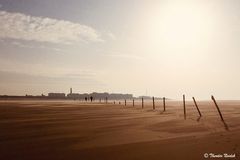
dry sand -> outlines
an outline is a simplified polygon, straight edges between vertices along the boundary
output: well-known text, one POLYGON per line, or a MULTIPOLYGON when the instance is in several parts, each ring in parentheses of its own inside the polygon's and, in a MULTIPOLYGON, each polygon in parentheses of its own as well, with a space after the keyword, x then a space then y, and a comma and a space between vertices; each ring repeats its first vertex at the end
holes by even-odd
MULTIPOLYGON (((152 102, 146 102, 144 109, 141 109, 141 102, 136 102, 133 108, 131 102, 128 102, 126 107, 122 105, 91 103, 85 103, 77 101, 0 101, 0 160, 23 159, 29 159, 33 160, 40 159, 61 159, 68 160, 77 159, 81 160, 96 159, 152 159, 157 159, 170 160, 177 159, 192 160, 204 159, 204 153, 225 154, 235 154, 236 158, 224 158, 232 160, 240 159, 240 101, 218 101, 222 113, 229 130, 227 128, 221 120, 213 103, 209 101, 198 102, 203 117, 199 118, 198 113, 192 102, 187 102, 187 119, 184 121, 182 102, 172 101, 167 101, 166 112, 162 112, 163 109, 161 100, 156 100, 156 110, 152 110, 152 102)), ((223 158, 207 158, 210 159, 225 159, 223 158)))

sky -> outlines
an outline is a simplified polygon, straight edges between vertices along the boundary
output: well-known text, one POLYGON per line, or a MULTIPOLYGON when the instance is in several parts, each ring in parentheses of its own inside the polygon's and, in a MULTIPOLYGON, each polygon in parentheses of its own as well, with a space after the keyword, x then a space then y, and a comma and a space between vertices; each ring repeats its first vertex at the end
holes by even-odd
POLYGON ((69 88, 73 87, 73 92, 80 93, 99 92, 122 93, 131 93, 135 96, 147 95, 148 96, 167 97, 179 100, 184 93, 189 100, 193 95, 197 99, 209 99, 212 94, 218 99, 240 99, 240 62, 240 0, 180 0, 86 0, 0 0, 0 95, 23 95, 28 94, 37 95, 46 94, 50 92, 60 92, 69 93, 69 88))

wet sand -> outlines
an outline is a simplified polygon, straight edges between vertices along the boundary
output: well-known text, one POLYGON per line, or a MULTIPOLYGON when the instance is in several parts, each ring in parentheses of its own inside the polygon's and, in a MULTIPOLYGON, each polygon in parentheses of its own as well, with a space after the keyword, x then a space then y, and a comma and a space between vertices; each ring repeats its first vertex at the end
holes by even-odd
POLYGON ((209 101, 203 101, 197 103, 203 115, 200 119, 193 102, 186 102, 187 114, 187 119, 184 121, 182 102, 174 101, 167 101, 166 111, 164 113, 161 100, 156 100, 156 109, 153 110, 151 101, 146 103, 143 109, 141 107, 141 102, 135 102, 136 107, 132 107, 132 103, 128 101, 127 106, 101 103, 85 103, 78 101, 0 101, 0 159, 58 159, 138 159, 194 159, 204 159, 204 153, 225 154, 223 153, 235 154, 236 158, 227 158, 230 159, 239 159, 240 149, 240 101, 217 101, 222 112, 226 125, 221 121, 217 111, 213 103, 209 101))

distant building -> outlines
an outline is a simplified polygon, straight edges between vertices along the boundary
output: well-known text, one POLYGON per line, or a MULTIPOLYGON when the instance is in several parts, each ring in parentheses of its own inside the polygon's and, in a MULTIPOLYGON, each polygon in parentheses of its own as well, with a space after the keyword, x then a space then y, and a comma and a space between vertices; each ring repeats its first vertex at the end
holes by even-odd
POLYGON ((148 96, 140 96, 137 98, 142 99, 142 98, 145 99, 152 99, 152 97, 148 96))
POLYGON ((29 95, 27 94, 24 96, 29 97, 33 97, 33 95, 29 95))
POLYGON ((48 97, 51 98, 65 98, 65 93, 48 93, 48 97))
POLYGON ((68 94, 67 95, 68 98, 73 99, 79 99, 80 98, 80 94, 78 93, 73 93, 72 88, 70 88, 70 93, 68 94))
POLYGON ((85 99, 85 98, 89 99, 91 97, 94 99, 106 99, 104 98, 112 99, 116 99, 114 100, 121 99, 132 99, 133 97, 133 95, 132 94, 128 94, 114 93, 110 94, 106 92, 102 93, 100 93, 94 92, 89 94, 87 93, 82 94, 78 93, 73 93, 72 88, 70 88, 70 92, 71 93, 67 94, 67 98, 72 99, 85 99))
POLYGON ((80 94, 78 93, 70 93, 66 96, 69 98, 74 99, 79 99, 80 98, 80 94))
MULTIPOLYGON (((139 99, 143 99, 141 98, 146 99, 152 99, 152 97, 150 96, 140 96, 136 98, 139 99)), ((155 99, 162 100, 164 98, 158 97, 154 97, 155 99)), ((166 99, 167 99, 167 98, 166 97, 166 99)))
POLYGON ((91 96, 95 99, 105 99, 107 97, 109 99, 115 99, 113 100, 122 99, 132 99, 133 97, 133 95, 131 94, 126 94, 116 93, 112 93, 110 94, 106 92, 102 93, 98 93, 94 92, 88 95, 91 96))

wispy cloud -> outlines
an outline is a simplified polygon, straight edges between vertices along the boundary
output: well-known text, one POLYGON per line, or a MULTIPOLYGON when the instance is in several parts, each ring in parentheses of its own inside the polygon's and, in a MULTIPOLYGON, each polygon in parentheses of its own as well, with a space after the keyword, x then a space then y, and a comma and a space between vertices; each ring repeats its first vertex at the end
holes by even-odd
POLYGON ((12 39, 36 41, 41 42, 45 42, 65 44, 69 44, 77 42, 102 42, 103 40, 100 35, 96 30, 91 27, 77 23, 69 22, 71 21, 60 20, 44 17, 37 17, 20 13, 12 13, 4 11, 0 11, 0 39, 12 39))
POLYGON ((57 52, 58 53, 66 53, 66 51, 62 49, 54 47, 47 47, 43 45, 34 45, 26 44, 16 41, 14 41, 10 43, 12 44, 12 45, 23 48, 36 49, 45 49, 57 52))
POLYGON ((116 40, 116 36, 111 32, 107 32, 107 35, 110 39, 115 40, 116 40))
POLYGON ((124 53, 116 51, 104 51, 98 50, 98 52, 103 52, 107 54, 102 54, 102 56, 105 56, 115 58, 120 58, 129 59, 140 60, 144 59, 143 57, 135 54, 130 53, 126 54, 128 53, 124 53))
POLYGON ((133 59, 139 59, 139 60, 144 58, 136 55, 126 54, 111 54, 106 56, 120 58, 133 59))

